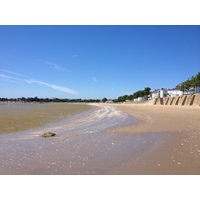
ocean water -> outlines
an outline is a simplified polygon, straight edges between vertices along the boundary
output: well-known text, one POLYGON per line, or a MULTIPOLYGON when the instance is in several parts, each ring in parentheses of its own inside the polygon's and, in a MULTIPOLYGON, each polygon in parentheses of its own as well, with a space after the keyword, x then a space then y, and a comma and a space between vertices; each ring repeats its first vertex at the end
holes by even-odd
POLYGON ((36 129, 21 131, 14 133, 0 135, 0 174, 107 174, 112 173, 112 169, 115 167, 123 164, 126 158, 121 157, 120 148, 124 153, 123 148, 127 145, 126 141, 128 141, 131 137, 121 134, 115 134, 109 133, 106 131, 114 127, 130 125, 136 123, 136 119, 127 115, 113 107, 111 107, 100 105, 92 105, 92 109, 76 115, 63 119, 58 122, 50 123, 36 129), (42 134, 48 131, 55 132, 58 136, 51 138, 43 138, 42 134), (117 154, 114 153, 116 150, 117 154))
POLYGON ((78 113, 83 112, 91 108, 90 106, 82 104, 78 104, 56 103, 47 103, 43 104, 35 103, 2 103, 1 101, 0 106, 0 134, 5 133, 17 132, 23 130, 33 129, 39 127, 40 127, 47 123, 59 121, 62 119, 78 113))

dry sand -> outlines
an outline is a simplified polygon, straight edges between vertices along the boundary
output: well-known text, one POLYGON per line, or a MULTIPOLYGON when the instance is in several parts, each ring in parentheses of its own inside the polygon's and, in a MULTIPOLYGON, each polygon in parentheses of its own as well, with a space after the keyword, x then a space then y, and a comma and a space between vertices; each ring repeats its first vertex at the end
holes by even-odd
POLYGON ((200 107, 192 106, 159 106, 140 104, 120 104, 118 105, 114 104, 113 106, 120 110, 121 110, 139 119, 138 123, 132 126, 123 127, 111 130, 111 132, 119 132, 125 134, 138 136, 139 135, 146 137, 146 144, 154 137, 158 137, 163 136, 164 139, 159 141, 151 142, 151 146, 145 153, 141 154, 128 163, 130 164, 118 170, 118 174, 132 174, 130 173, 139 174, 200 174, 200 107))

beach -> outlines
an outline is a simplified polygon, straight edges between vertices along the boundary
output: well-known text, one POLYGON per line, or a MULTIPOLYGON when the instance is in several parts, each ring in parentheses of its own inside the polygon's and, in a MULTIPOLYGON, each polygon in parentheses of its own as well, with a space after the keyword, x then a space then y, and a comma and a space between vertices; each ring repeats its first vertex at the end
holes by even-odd
POLYGON ((137 124, 113 130, 112 132, 119 132, 137 137, 142 136, 145 138, 145 145, 149 144, 150 148, 144 153, 138 156, 137 159, 130 161, 129 166, 118 173, 123 174, 123 170, 127 174, 131 173, 140 174, 200 174, 200 125, 199 121, 200 117, 200 106, 159 106, 140 104, 122 104, 120 105, 113 105, 117 108, 130 115, 135 117, 139 120, 137 124))
POLYGON ((200 127, 199 123, 200 107, 178 106, 158 106, 143 104, 90 104, 92 109, 44 126, 33 130, 22 131, 17 133, 1 134, 0 139, 1 144, 0 149, 0 174, 39 174, 82 175, 86 174, 111 175, 154 175, 158 174, 163 175, 175 175, 200 174, 200 127), (41 134, 47 131, 55 132, 58 136, 51 138, 42 138, 41 134))
POLYGON ((125 136, 118 134, 108 134, 107 131, 111 128, 133 124, 134 119, 113 107, 109 107, 105 105, 92 104, 88 106, 92 108, 86 111, 66 118, 63 118, 59 121, 46 124, 41 127, 10 133, 0 135, 0 153, 0 174, 29 174, 33 175, 56 174, 64 175, 81 174, 112 174, 112 168, 119 165, 120 161, 118 156, 110 162, 110 157, 116 147, 117 148, 124 140, 125 136), (42 134, 49 131, 56 133, 56 137, 50 138, 43 138, 42 134))

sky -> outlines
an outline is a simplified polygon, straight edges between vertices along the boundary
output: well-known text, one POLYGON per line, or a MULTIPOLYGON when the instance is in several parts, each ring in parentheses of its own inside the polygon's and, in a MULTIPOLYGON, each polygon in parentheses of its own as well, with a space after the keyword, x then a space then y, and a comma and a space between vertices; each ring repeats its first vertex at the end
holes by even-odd
POLYGON ((129 95, 148 86, 153 90, 161 88, 173 88, 178 84, 196 74, 200 71, 200 26, 180 26, 169 26, 165 25, 161 26, 113 25, 109 25, 105 26, 101 25, 85 25, 81 26, 77 25, 72 26, 68 25, 54 26, 49 25, 33 26, 6 26, 0 25, 0 97, 15 98, 20 97, 61 98, 78 99, 101 99, 105 97, 111 99, 127 94, 129 95))

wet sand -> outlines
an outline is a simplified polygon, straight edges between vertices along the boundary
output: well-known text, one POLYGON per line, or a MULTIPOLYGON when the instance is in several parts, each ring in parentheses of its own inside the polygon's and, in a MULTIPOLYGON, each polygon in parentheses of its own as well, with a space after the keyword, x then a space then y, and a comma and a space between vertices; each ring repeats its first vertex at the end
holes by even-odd
POLYGON ((76 115, 56 123, 52 123, 38 129, 9 134, 4 134, 0 135, 0 144, 1 142, 0 151, 0 174, 59 174, 63 175, 68 174, 112 174, 114 168, 122 164, 121 156, 115 154, 115 149, 116 149, 127 140, 125 135, 117 134, 108 134, 106 130, 118 126, 131 125, 135 119, 114 108, 100 105, 95 105, 92 110, 76 115), (52 138, 42 138, 42 134, 48 131, 56 132, 57 136, 52 138), (113 159, 111 155, 115 155, 113 159))
POLYGON ((156 106, 148 105, 137 105, 125 104, 121 105, 99 104, 94 104, 92 110, 86 112, 37 129, 21 132, 14 134, 6 134, 0 135, 0 174, 59 174, 63 175, 68 174, 150 174, 200 174, 200 127, 199 123, 200 109, 195 107, 156 106), (56 132, 58 136, 53 138, 41 138, 42 133, 47 131, 56 132))
POLYGON ((185 174, 183 175, 194 174, 200 174, 200 107, 192 106, 159 106, 139 104, 138 105, 130 104, 122 104, 120 105, 113 105, 118 109, 126 113, 139 119, 138 123, 132 126, 125 127, 112 130, 111 132, 126 134, 137 137, 143 136, 145 144, 150 147, 142 154, 138 154, 136 159, 132 159, 126 167, 122 168, 117 172, 121 174, 185 174), (158 139, 163 137, 163 139, 158 139))

